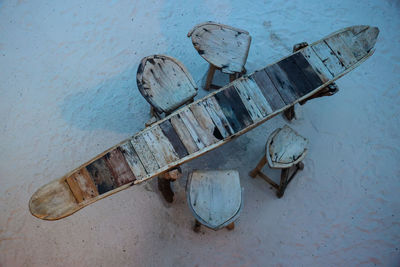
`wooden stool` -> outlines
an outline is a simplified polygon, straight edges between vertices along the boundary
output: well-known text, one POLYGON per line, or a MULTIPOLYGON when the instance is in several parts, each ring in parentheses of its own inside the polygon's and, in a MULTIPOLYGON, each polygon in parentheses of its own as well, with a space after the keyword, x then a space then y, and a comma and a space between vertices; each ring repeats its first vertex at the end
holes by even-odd
MULTIPOLYGON (((154 55, 143 58, 138 68, 137 75, 137 85, 140 92, 150 105, 151 118, 146 124, 146 128, 160 119, 162 114, 167 115, 184 105, 193 101, 198 89, 196 84, 187 69, 177 59, 163 55, 154 55)), ((174 181, 182 175, 180 168, 176 168, 158 176, 158 188, 167 202, 172 203, 174 195, 170 183, 174 181)))
POLYGON ((259 176, 273 186, 277 191, 277 197, 281 199, 287 186, 294 177, 298 171, 304 169, 304 164, 301 162, 304 158, 307 152, 307 148, 308 140, 303 137, 286 125, 282 128, 279 128, 271 134, 267 141, 265 154, 256 167, 256 168, 251 171, 249 175, 254 178, 259 176), (278 169, 282 169, 281 174, 280 183, 279 185, 272 180, 261 171, 267 161, 270 168, 278 169))
POLYGON ((251 41, 251 37, 248 32, 237 28, 213 22, 206 22, 196 25, 186 36, 191 37, 193 45, 200 55, 210 64, 205 85, 205 90, 209 90, 211 88, 215 89, 220 87, 213 85, 212 84, 213 77, 216 69, 217 69, 224 73, 229 74, 230 82, 231 82, 247 72, 244 66, 247 59, 251 41))
POLYGON ((234 229, 234 222, 238 217, 242 207, 242 190, 240 184, 239 173, 235 170, 220 170, 200 171, 196 170, 191 173, 188 178, 186 191, 188 203, 196 219, 194 229, 195 232, 199 232, 201 224, 211 229, 216 230, 226 227, 229 231, 234 229))

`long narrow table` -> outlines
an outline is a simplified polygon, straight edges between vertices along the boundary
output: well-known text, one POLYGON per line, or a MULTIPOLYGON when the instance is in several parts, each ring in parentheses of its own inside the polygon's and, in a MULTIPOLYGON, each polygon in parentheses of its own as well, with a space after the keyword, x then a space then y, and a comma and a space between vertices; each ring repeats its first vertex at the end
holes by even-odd
POLYGON ((195 102, 184 107, 104 152, 61 178, 53 181, 37 190, 32 196, 29 204, 31 213, 38 218, 49 220, 56 220, 70 215, 80 209, 98 200, 152 178, 218 147, 254 128, 297 103, 311 97, 330 84, 359 65, 373 54, 373 50, 379 31, 377 27, 361 26, 353 26, 334 33, 310 45, 271 65, 239 79, 195 102))

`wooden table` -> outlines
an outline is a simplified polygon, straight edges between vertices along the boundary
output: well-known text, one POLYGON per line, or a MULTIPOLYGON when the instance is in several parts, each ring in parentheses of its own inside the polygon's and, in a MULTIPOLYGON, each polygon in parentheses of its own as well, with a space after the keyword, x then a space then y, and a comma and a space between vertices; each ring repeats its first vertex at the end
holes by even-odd
POLYGON ((373 54, 373 50, 379 31, 376 27, 362 26, 355 26, 340 30, 308 46, 285 58, 247 76, 238 79, 217 91, 180 109, 106 151, 59 179, 51 182, 34 193, 29 203, 31 213, 38 218, 49 220, 56 220, 70 215, 80 209, 98 200, 152 178, 218 147, 243 134, 296 104, 317 94, 324 88, 356 67, 373 54))

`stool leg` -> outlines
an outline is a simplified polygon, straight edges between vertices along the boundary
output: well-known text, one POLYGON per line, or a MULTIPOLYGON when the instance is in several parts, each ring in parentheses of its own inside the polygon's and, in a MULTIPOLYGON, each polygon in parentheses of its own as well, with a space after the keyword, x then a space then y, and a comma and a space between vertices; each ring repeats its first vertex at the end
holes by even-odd
POLYGON ((288 183, 288 179, 290 168, 285 168, 287 169, 282 169, 281 174, 281 178, 279 187, 277 193, 277 197, 280 198, 284 195, 284 192, 286 188, 288 183))
POLYGON ((201 225, 199 221, 195 220, 195 224, 193 228, 193 231, 197 233, 200 231, 201 225))
POLYGON ((292 106, 284 111, 284 115, 288 121, 291 121, 296 117, 295 110, 294 106, 292 106))
POLYGON ((229 78, 230 82, 233 82, 236 78, 236 73, 232 74, 229 74, 229 78))
POLYGON ((267 162, 266 155, 264 155, 255 168, 255 169, 252 170, 249 174, 251 177, 256 178, 256 177, 267 162))
POLYGON ((158 178, 158 188, 159 190, 162 194, 164 198, 168 203, 172 203, 174 199, 174 192, 172 191, 171 184, 171 180, 166 179, 164 178, 164 174, 161 174, 158 178))
POLYGON ((235 226, 234 222, 233 222, 226 226, 227 229, 231 231, 232 230, 236 227, 235 226))
POLYGON ((206 80, 205 88, 204 89, 208 91, 210 90, 210 86, 212 82, 213 78, 216 68, 214 65, 210 64, 206 80))

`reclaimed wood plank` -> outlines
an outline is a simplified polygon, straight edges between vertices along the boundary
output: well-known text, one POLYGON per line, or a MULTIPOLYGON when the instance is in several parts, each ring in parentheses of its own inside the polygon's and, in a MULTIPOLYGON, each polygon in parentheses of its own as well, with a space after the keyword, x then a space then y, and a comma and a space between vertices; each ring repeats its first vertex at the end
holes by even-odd
POLYGON ((350 31, 345 31, 340 34, 339 35, 342 40, 346 43, 349 48, 349 49, 357 60, 359 60, 367 54, 362 45, 358 40, 358 38, 350 31))
POLYGON ((162 132, 161 128, 157 124, 157 126, 151 128, 150 130, 143 133, 144 140, 145 140, 150 150, 154 156, 159 166, 162 167, 179 159, 179 157, 175 151, 173 147, 169 141, 162 132))
POLYGON ((241 80, 242 85, 243 85, 252 97, 256 105, 257 105, 263 116, 267 116, 269 114, 273 112, 273 110, 271 106, 266 99, 261 91, 261 90, 257 84, 254 80, 255 79, 247 78, 241 80))
POLYGON ((86 168, 81 168, 81 169, 77 171, 67 178, 66 179, 67 184, 69 185, 73 194, 79 203, 97 196, 99 193, 91 177, 86 168))
POLYGON ((246 127, 251 124, 252 121, 247 111, 238 94, 233 86, 230 87, 225 89, 226 90, 221 91, 214 95, 220 106, 224 114, 235 132, 235 133, 246 127))
POLYGON ((199 149, 201 149, 207 146, 212 144, 211 140, 208 140, 207 136, 202 136, 201 129, 199 124, 193 114, 189 109, 185 109, 180 112, 180 114, 181 118, 188 130, 194 141, 199 149))
POLYGON ((199 149, 189 131, 182 120, 180 114, 176 114, 176 115, 171 117, 170 120, 173 127, 180 139, 184 145, 187 151, 191 154, 199 150, 199 149))
POLYGON ((224 114, 216 99, 212 96, 205 99, 204 101, 200 102, 205 108, 215 124, 218 128, 223 138, 225 138, 229 136, 234 133, 234 130, 233 130, 224 114))
POLYGON ((232 85, 234 86, 238 93, 250 116, 254 122, 258 121, 263 118, 263 115, 256 104, 253 95, 249 92, 247 87, 243 85, 241 81, 239 80, 235 80, 232 85))
POLYGON ((131 139, 131 143, 134 149, 137 153, 141 162, 146 170, 147 173, 151 173, 155 171, 159 168, 159 166, 154 156, 151 152, 145 140, 144 139, 143 135, 137 135, 131 139))
POLYGON ((294 88, 295 87, 292 83, 287 76, 287 74, 277 65, 279 64, 273 64, 266 67, 265 70, 275 87, 276 88, 286 104, 290 104, 294 102, 298 97, 294 88))
POLYGON ((135 176, 137 180, 141 180, 143 178, 147 175, 145 168, 141 162, 139 157, 133 147, 130 141, 128 141, 119 147, 133 173, 135 176))
POLYGON ((308 46, 302 50, 301 49, 301 54, 305 57, 308 62, 316 72, 322 81, 324 83, 328 81, 333 78, 332 74, 325 65, 312 48, 308 46))
POLYGON ((166 120, 159 125, 162 130, 163 134, 166 136, 173 147, 176 153, 178 154, 179 158, 183 158, 189 154, 181 140, 171 124, 170 120, 166 120))
POLYGON ((332 74, 334 76, 336 76, 340 74, 345 71, 345 68, 338 58, 337 58, 335 54, 329 47, 325 42, 318 42, 312 46, 312 48, 323 63, 332 74))
POLYGON ((288 57, 277 63, 280 68, 284 71, 290 82, 294 85, 293 89, 298 97, 301 97, 307 94, 314 89, 312 85, 309 82, 307 78, 297 65, 295 62, 294 55, 288 57))
POLYGON ((250 75, 249 78, 250 79, 254 80, 255 82, 261 90, 261 91, 263 95, 274 111, 280 109, 286 105, 284 101, 276 88, 267 74, 264 69, 257 71, 250 75))
POLYGON ((221 138, 221 134, 208 113, 204 106, 200 103, 196 103, 192 105, 189 108, 193 114, 202 130, 198 132, 201 135, 206 135, 206 139, 210 141, 211 144, 218 142, 221 138), (215 137, 218 136, 218 138, 215 137))
POLYGON ((114 183, 116 187, 126 184, 135 180, 136 180, 136 178, 125 159, 125 158, 119 148, 117 148, 107 153, 104 157, 107 165, 111 172, 114 179, 114 183))
POLYGON ((318 74, 304 57, 302 53, 295 53, 292 57, 295 63, 303 73, 306 77, 306 78, 314 90, 315 89, 317 88, 324 83, 321 79, 318 74))
POLYGON ((355 31, 353 26, 353 32, 358 41, 361 45, 367 54, 373 47, 374 47, 379 33, 379 29, 377 27, 373 27, 367 26, 366 27, 362 26, 364 28, 357 32, 355 31))
POLYGON ((341 39, 339 35, 335 35, 328 38, 325 40, 326 44, 334 51, 337 57, 343 64, 346 68, 348 68, 356 62, 357 62, 357 60, 345 42, 341 39))
POLYGON ((102 157, 93 162, 87 166, 86 167, 86 168, 90 174, 90 175, 96 186, 99 193, 100 194, 106 193, 107 192, 115 188, 114 180, 111 172, 106 163, 106 160, 102 157))

